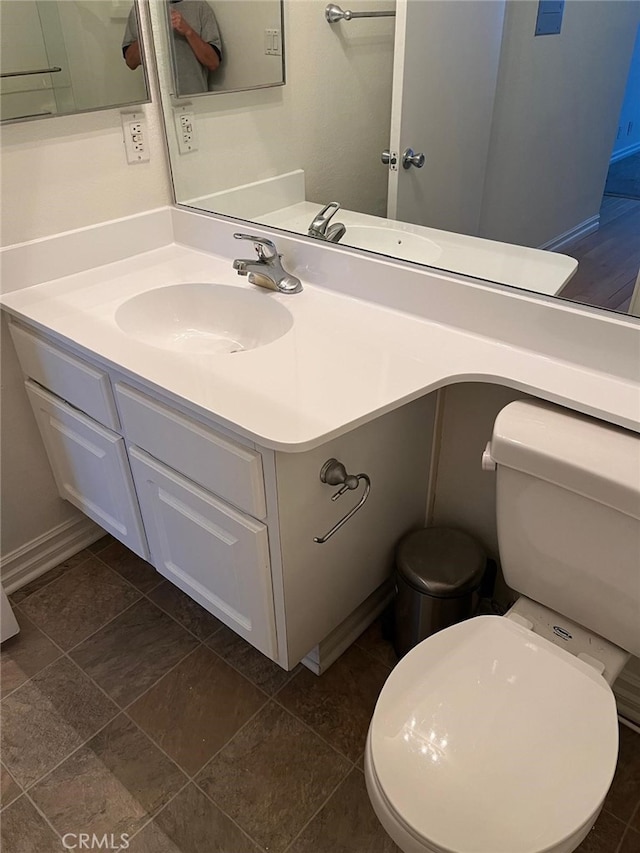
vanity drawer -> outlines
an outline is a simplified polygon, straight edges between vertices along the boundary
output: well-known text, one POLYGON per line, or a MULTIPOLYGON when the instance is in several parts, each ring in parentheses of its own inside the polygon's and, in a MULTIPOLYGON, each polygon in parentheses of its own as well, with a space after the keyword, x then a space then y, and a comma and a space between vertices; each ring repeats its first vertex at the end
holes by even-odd
POLYGON ((11 335, 16 349, 23 373, 61 398, 90 416, 103 425, 116 430, 121 429, 108 375, 105 371, 90 365, 12 322, 10 326, 11 335))
POLYGON ((122 383, 117 383, 115 387, 117 401, 126 436, 129 442, 142 448, 180 473, 258 519, 266 517, 266 508, 261 455, 256 451, 237 443, 213 429, 122 383))

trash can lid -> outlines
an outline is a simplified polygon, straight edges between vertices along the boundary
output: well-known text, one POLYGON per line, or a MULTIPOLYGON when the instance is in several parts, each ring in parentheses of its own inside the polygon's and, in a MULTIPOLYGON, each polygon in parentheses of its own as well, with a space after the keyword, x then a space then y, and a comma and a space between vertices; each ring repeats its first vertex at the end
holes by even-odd
POLYGON ((486 556, 481 546, 468 534, 460 530, 443 527, 430 527, 407 534, 400 542, 396 554, 396 564, 398 572, 406 582, 420 592, 434 597, 445 598, 459 597, 476 589, 480 582, 486 565, 486 556))

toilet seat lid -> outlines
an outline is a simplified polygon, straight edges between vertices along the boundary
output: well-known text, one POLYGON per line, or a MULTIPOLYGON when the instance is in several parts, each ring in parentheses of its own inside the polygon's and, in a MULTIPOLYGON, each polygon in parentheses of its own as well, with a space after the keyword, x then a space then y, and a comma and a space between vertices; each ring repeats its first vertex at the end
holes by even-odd
POLYGON ((612 781, 617 758, 618 734, 616 704, 610 686, 592 667, 505 617, 485 616, 462 622, 436 634, 419 644, 396 666, 380 694, 370 729, 371 758, 377 780, 389 805, 403 824, 437 850, 471 853, 530 853, 551 848, 575 833, 600 807, 612 781))

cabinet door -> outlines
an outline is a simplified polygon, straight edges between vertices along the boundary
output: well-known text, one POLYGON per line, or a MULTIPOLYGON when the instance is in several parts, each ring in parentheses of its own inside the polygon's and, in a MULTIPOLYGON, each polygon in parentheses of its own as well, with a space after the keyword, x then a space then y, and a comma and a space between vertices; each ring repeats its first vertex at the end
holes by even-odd
POLYGON ((254 646, 272 659, 276 659, 277 649, 267 530, 264 524, 240 512, 136 447, 129 447, 129 456, 153 562, 157 570, 254 646))
POLYGON ((26 389, 37 420, 60 495, 68 500, 141 557, 147 560, 148 554, 123 438, 103 427, 31 381, 26 381, 26 389))

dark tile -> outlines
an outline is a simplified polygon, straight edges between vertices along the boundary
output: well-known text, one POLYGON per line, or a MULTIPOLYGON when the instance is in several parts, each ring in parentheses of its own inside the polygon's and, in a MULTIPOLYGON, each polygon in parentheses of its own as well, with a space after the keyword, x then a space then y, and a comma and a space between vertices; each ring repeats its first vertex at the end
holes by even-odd
POLYGON ((21 604, 21 608, 31 620, 63 648, 68 650, 103 626, 134 602, 141 595, 95 557, 92 556, 80 565, 69 570, 42 590, 33 594, 21 604))
POLYGON ((309 725, 332 745, 353 761, 357 760, 364 749, 369 724, 380 691, 391 670, 372 658, 356 646, 351 646, 323 675, 317 676, 306 670, 302 670, 278 693, 277 700, 309 725))
POLYGON ((88 548, 83 550, 68 558, 53 568, 31 581, 14 592, 9 596, 12 604, 18 604, 34 593, 40 590, 63 575, 70 569, 74 568, 87 560, 92 555, 88 548))
POLYGON ((4 765, 0 765, 0 807, 3 808, 8 805, 19 796, 22 792, 20 788, 4 765))
POLYGON ((38 780, 106 724, 117 712, 116 706, 75 666, 66 658, 60 658, 2 701, 2 760, 17 782, 24 787, 38 780))
POLYGON ((163 610, 179 622, 188 630, 201 640, 205 640, 222 626, 221 622, 173 584, 168 581, 163 581, 149 594, 149 598, 163 610))
POLYGON ((364 631, 356 641, 356 645, 385 665, 391 668, 397 664, 398 658, 391 642, 384 635, 382 619, 377 619, 364 631))
POLYGON ((126 834, 131 835, 141 827, 148 818, 158 812, 188 780, 179 770, 125 715, 120 715, 52 772, 30 789, 30 796, 57 831, 62 834, 72 826, 74 832, 126 834))
POLYGON ((292 677, 292 673, 283 669, 252 646, 225 625, 207 641, 207 645, 247 678, 267 693, 272 696, 292 677))
POLYGON ((322 805, 351 768, 351 764, 294 717, 271 702, 206 766, 196 781, 205 792, 254 839, 266 849, 275 853, 281 853, 322 805))
POLYGON ((117 540, 113 540, 97 552, 100 560, 104 561, 110 567, 138 589, 146 593, 157 586, 164 579, 153 566, 138 556, 117 540))
POLYGON ((185 659, 128 709, 130 716, 190 775, 195 774, 238 730, 266 701, 266 696, 206 647, 202 646, 185 659))
POLYGON ((36 627, 20 609, 16 607, 15 614, 20 627, 20 632, 4 642, 0 654, 0 681, 2 697, 18 687, 61 655, 61 651, 36 627))
POLYGON ((353 851, 367 851, 367 853, 400 853, 399 849, 385 831, 375 815, 367 794, 363 774, 355 767, 324 807, 305 829, 289 849, 289 853, 353 853, 353 851))
MULTIPOLYGON (((182 853, 259 853, 259 848, 219 809, 200 791, 191 783, 161 811, 154 821, 155 828, 182 853)), ((173 853, 173 847, 147 848, 139 848, 154 853, 167 851, 173 853)), ((130 847, 131 852, 139 853, 138 848, 130 847)))
POLYGON ((628 828, 618 853, 640 853, 640 832, 637 832, 634 828, 628 828))
POLYGON ((153 822, 151 822, 132 838, 128 842, 126 849, 129 853, 183 853, 165 833, 153 822))
POLYGON ((123 707, 137 698, 163 675, 198 645, 198 641, 167 615, 143 598, 71 652, 72 658, 110 695, 123 707))
POLYGON ((111 544, 118 541, 110 534, 106 534, 99 539, 95 542, 88 546, 88 550, 93 554, 97 554, 111 544))
POLYGON ((64 849, 60 840, 26 797, 22 797, 2 811, 2 819, 0 823, 0 849, 9 853, 61 853, 64 849))
POLYGON ((611 813, 626 823, 630 820, 636 808, 640 803, 640 735, 632 730, 627 726, 619 724, 619 750, 617 767, 613 782, 605 802, 604 809, 611 813))
POLYGON ((576 853, 617 853, 618 846, 623 836, 625 829, 625 824, 612 815, 607 812, 602 811, 595 825, 583 841, 576 850, 576 853))

